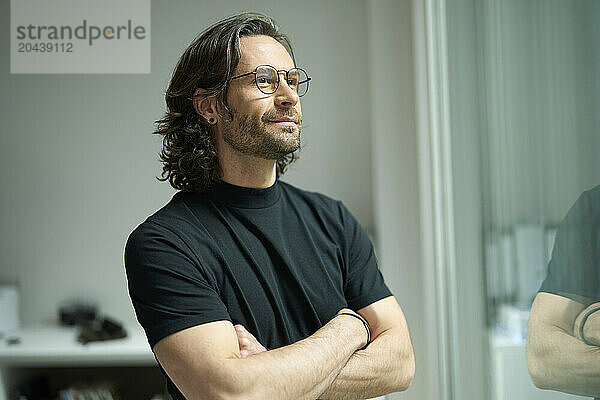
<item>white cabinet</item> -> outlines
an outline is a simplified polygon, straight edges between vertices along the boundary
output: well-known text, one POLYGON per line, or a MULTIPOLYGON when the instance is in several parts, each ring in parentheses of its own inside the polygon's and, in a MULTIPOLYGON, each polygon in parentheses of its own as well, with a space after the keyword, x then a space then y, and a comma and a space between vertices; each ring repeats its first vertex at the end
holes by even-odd
POLYGON ((126 398, 150 398, 151 394, 165 392, 163 378, 141 328, 134 324, 125 327, 128 334, 126 338, 102 342, 94 342, 83 345, 76 341, 77 331, 73 328, 48 324, 32 327, 26 327, 0 340, 0 400, 8 400, 11 392, 15 387, 36 376, 45 376, 52 389, 59 389, 75 381, 87 382, 99 379, 116 383, 120 392, 130 394, 126 398), (11 344, 6 340, 11 337, 19 337, 19 343, 11 344))

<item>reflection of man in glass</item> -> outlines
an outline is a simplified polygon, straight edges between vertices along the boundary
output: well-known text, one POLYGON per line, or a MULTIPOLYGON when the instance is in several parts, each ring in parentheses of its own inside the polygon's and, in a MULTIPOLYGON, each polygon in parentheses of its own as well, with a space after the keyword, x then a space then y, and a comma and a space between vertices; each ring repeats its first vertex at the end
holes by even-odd
POLYGON ((548 275, 534 301, 531 311, 527 348, 527 359, 529 371, 536 386, 543 389, 556 390, 580 395, 600 397, 600 185, 581 195, 560 225, 557 233, 551 260, 548 269, 548 275))

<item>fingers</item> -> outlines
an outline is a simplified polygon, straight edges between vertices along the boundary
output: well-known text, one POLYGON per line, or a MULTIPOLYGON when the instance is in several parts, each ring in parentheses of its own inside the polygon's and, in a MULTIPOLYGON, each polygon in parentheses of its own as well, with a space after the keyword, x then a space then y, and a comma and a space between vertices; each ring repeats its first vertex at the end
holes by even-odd
POLYGON ((235 325, 234 327, 236 331, 237 337, 238 335, 238 340, 244 339, 248 339, 247 342, 249 342, 252 340, 257 341, 255 337, 249 332, 247 331, 243 325, 235 325))
POLYGON ((234 325, 235 330, 238 338, 238 342, 240 350, 240 355, 245 358, 251 355, 259 353, 265 351, 267 351, 265 347, 261 345, 259 341, 249 332, 241 325, 234 325))
POLYGON ((235 326, 236 330, 236 333, 238 333, 238 336, 246 337, 255 341, 257 341, 257 339, 248 331, 247 331, 243 325, 237 325, 235 326))

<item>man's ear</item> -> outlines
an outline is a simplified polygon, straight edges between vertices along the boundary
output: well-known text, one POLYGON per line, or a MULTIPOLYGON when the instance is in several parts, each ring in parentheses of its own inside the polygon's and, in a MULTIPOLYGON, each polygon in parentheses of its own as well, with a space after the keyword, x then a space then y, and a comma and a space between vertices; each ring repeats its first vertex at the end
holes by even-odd
POLYGON ((207 95, 207 90, 200 88, 195 90, 193 98, 193 105, 195 110, 197 114, 203 117, 211 124, 215 124, 218 120, 218 115, 216 105, 216 97, 213 95, 207 95))

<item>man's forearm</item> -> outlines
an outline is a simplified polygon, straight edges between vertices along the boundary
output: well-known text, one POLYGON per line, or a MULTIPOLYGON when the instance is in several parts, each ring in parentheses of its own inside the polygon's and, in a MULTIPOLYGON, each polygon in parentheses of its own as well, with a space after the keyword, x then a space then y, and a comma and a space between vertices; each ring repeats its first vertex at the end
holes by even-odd
POLYGON ((542 389, 557 390, 569 393, 586 396, 600 396, 600 347, 586 345, 582 341, 563 330, 553 327, 548 327, 545 332, 535 332, 530 336, 527 348, 527 356, 530 371, 535 384, 542 389))
POLYGON ((365 343, 365 332, 359 321, 351 317, 337 316, 311 336, 288 346, 261 353, 244 359, 228 359, 225 366, 230 373, 228 374, 233 384, 229 389, 229 397, 248 399, 300 399, 315 400, 331 384, 355 351, 365 343))
POLYGON ((414 356, 410 340, 401 338, 401 334, 392 329, 381 334, 364 350, 354 353, 331 385, 327 389, 319 398, 328 400, 349 399, 362 399, 375 397, 389 393, 406 390, 411 382, 415 367, 414 356))

